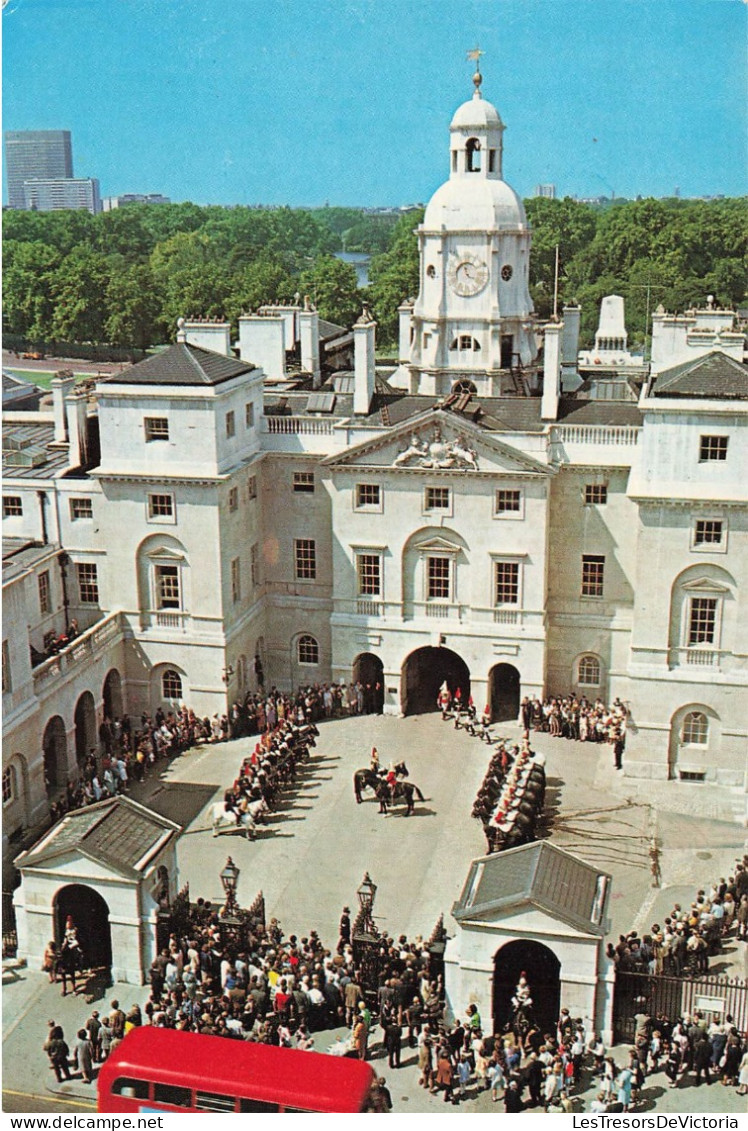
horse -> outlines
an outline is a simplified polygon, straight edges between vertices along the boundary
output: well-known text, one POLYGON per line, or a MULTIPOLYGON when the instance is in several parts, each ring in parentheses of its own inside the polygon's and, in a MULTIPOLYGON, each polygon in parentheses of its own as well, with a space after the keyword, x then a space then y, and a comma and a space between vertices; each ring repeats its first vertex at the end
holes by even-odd
POLYGON ((242 808, 242 812, 248 814, 255 823, 266 823, 266 815, 270 812, 270 808, 265 798, 261 796, 246 803, 242 808))
POLYGON ((213 837, 217 837, 220 832, 233 831, 241 831, 246 839, 255 839, 256 823, 249 812, 241 814, 238 824, 235 813, 226 811, 224 803, 220 802, 213 805, 212 810, 212 819, 213 837))
POLYGON ((398 801, 404 801, 406 808, 405 816, 410 816, 414 811, 414 795, 421 803, 426 799, 418 787, 413 783, 405 781, 397 781, 393 795, 387 782, 383 780, 379 784, 376 791, 380 806, 379 812, 387 814, 388 804, 393 805, 398 801))
MULTIPOLYGON (((378 773, 369 768, 362 768, 354 772, 354 790, 356 802, 360 804, 362 800, 361 793, 366 788, 371 788, 376 794, 379 785, 386 773, 386 769, 381 769, 378 773)), ((397 776, 403 778, 409 776, 409 772, 404 762, 399 762, 394 768, 397 776)))

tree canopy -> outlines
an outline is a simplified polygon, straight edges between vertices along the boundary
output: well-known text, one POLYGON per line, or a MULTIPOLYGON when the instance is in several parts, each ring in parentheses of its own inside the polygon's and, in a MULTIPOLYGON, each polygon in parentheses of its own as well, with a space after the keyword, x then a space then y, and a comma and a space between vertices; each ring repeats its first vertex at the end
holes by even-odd
MULTIPOLYGON (((240 313, 266 303, 290 301, 295 293, 310 294, 324 318, 347 326, 355 319, 365 298, 373 305, 381 345, 394 347, 398 337, 398 305, 418 291, 418 246, 415 232, 423 213, 374 213, 352 208, 303 209, 200 206, 189 203, 166 205, 131 205, 94 217, 83 211, 43 213, 8 210, 4 216, 4 326, 7 332, 38 340, 55 339, 144 347, 173 338, 178 316, 227 316, 235 325, 240 313), (352 266, 334 257, 339 249, 370 254, 370 287, 360 292, 352 266)), ((581 302, 583 342, 592 339, 602 296, 621 293, 626 301, 627 326, 634 340, 643 338, 647 311, 660 304, 675 313, 703 303, 708 293, 726 307, 746 302, 748 199, 688 200, 673 199, 614 202, 601 209, 572 200, 536 198, 525 203, 534 238, 529 277, 537 315, 548 318, 553 302, 556 246, 559 250, 559 302, 581 302)))

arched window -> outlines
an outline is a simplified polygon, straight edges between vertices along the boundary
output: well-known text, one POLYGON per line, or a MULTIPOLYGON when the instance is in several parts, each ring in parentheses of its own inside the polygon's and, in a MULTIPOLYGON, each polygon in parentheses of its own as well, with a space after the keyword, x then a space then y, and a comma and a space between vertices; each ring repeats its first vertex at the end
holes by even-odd
POLYGON ((683 720, 682 739, 683 744, 702 745, 708 745, 709 724, 707 717, 703 712, 694 711, 687 714, 683 720))
POLYGON ((460 334, 451 341, 450 350, 455 351, 481 351, 481 344, 471 335, 467 334, 460 334))
POLYGON ((319 662, 319 646, 317 640, 310 635, 302 635, 298 641, 298 662, 301 664, 310 664, 317 665, 319 662))
POLYGON ((581 657, 578 663, 578 685, 583 686, 598 687, 600 684, 600 664, 598 659, 593 655, 586 655, 581 657))
POLYGON ((470 172, 481 171, 481 166, 480 141, 476 138, 471 138, 467 140, 466 151, 466 171, 470 172))
POLYGON ((174 669, 170 669, 164 672, 162 679, 162 689, 164 699, 181 699, 182 695, 182 681, 180 676, 174 669))
POLYGON ((15 798, 17 794, 17 788, 16 771, 14 766, 10 765, 3 771, 2 778, 2 801, 3 805, 11 803, 15 798))
POLYGON ((453 385, 451 391, 454 393, 466 393, 477 394, 477 387, 472 381, 463 378, 456 381, 453 385))

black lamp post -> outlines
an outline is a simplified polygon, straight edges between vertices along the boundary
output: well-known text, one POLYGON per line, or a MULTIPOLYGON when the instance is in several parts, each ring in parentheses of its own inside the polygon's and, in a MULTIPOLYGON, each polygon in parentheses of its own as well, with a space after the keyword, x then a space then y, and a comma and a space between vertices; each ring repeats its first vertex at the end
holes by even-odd
POLYGON ((354 961, 360 973, 362 989, 366 998, 372 1005, 376 1006, 379 981, 379 956, 380 942, 379 933, 374 922, 372 913, 377 887, 366 872, 363 879, 356 892, 359 903, 359 912, 354 923, 352 938, 354 961))
POLYGON ((377 887, 371 879, 367 870, 364 876, 363 880, 356 893, 359 901, 360 909, 360 923, 363 930, 367 932, 376 932, 372 913, 377 887))
POLYGON ((240 870, 234 863, 231 857, 229 857, 225 866, 220 874, 221 881, 226 897, 225 905, 222 911, 222 918, 235 917, 239 909, 236 899, 236 892, 240 870))

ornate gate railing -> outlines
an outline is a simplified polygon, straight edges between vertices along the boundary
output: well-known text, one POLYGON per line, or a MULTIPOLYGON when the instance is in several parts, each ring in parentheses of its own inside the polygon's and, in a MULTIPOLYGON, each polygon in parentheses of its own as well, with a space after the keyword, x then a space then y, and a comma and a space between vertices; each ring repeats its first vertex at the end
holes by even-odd
POLYGON ((723 1020, 730 1015, 737 1030, 744 1031, 748 1026, 748 983, 742 979, 706 975, 693 978, 618 971, 616 975, 613 1008, 614 1042, 633 1042, 636 1029, 636 1015, 645 1014, 653 1018, 663 1015, 673 1023, 685 1014, 693 1015, 699 1009, 708 1020, 723 1020))

